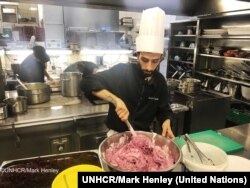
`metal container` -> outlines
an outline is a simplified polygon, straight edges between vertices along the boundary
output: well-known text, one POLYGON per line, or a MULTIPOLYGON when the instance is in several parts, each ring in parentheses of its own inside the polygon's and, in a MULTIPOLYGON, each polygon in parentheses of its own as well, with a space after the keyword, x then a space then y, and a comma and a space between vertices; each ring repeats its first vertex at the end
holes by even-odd
POLYGON ((200 90, 201 82, 200 80, 192 78, 185 78, 183 79, 182 79, 178 87, 179 91, 181 91, 183 93, 193 93, 200 90))
POLYGON ((250 87, 242 86, 241 87, 241 93, 243 98, 245 98, 245 99, 250 101, 250 87))
POLYGON ((32 105, 34 104, 38 104, 48 102, 50 99, 50 89, 49 85, 48 85, 44 83, 37 82, 33 83, 27 83, 24 85, 28 88, 27 90, 25 89, 21 86, 17 86, 17 91, 19 96, 26 96, 27 98, 28 104, 32 105))
POLYGON ((12 98, 8 98, 3 101, 7 104, 9 114, 12 115, 19 114, 27 112, 28 108, 27 101, 27 97, 23 96, 18 96, 20 97, 12 98))
POLYGON ((8 117, 7 106, 5 103, 0 103, 0 120, 5 119, 8 117))
MULTIPOLYGON (((169 150, 169 154, 173 157, 174 161, 174 164, 166 169, 162 170, 165 171, 170 171, 174 169, 181 160, 182 156, 179 148, 173 141, 158 134, 150 132, 138 131, 134 131, 139 135, 144 135, 150 138, 155 144, 156 145, 161 147, 162 148, 164 146, 168 146, 169 150)), ((99 156, 104 166, 108 166, 106 170, 111 171, 126 171, 122 169, 121 169, 118 167, 113 165, 106 161, 104 154, 107 149, 113 144, 115 144, 119 143, 121 138, 123 137, 127 138, 125 137, 131 138, 132 134, 130 131, 126 131, 126 132, 119 133, 111 136, 107 138, 100 144, 99 149, 99 156)))
POLYGON ((80 96, 81 94, 81 90, 79 85, 82 78, 82 73, 76 72, 65 72, 60 75, 61 85, 61 94, 66 97, 73 97, 80 96))

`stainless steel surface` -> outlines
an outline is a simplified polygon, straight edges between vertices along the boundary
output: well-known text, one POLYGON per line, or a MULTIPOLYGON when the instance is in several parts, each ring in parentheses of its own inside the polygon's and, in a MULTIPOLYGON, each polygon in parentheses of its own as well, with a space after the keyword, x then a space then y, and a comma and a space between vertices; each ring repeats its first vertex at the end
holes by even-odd
POLYGON ((222 129, 218 130, 221 134, 232 139, 241 144, 244 146, 244 149, 245 150, 237 152, 231 154, 234 155, 236 155, 244 157, 250 159, 250 123, 246 124, 245 124, 233 127, 222 129))
POLYGON ((42 83, 36 82, 38 83, 27 83, 24 85, 28 88, 27 90, 25 89, 21 86, 17 86, 17 91, 19 96, 26 96, 28 99, 28 104, 38 104, 48 102, 50 99, 50 89, 49 85, 45 84, 46 83, 42 83))
MULTIPOLYGON (((24 127, 40 125, 45 125, 53 123, 58 123, 62 122, 75 120, 85 118, 102 116, 107 115, 108 109, 108 104, 96 105, 91 104, 87 99, 83 97, 80 103, 72 105, 61 105, 44 108, 30 109, 29 109, 28 113, 22 114, 20 114, 15 117, 10 117, 4 120, 0 120, 0 130, 5 129, 9 129, 12 123, 14 122, 17 128, 18 127, 24 127)), ((58 92, 56 95, 61 96, 58 92)))
MULTIPOLYGON (((180 163, 181 159, 182 156, 179 148, 173 141, 162 136, 158 134, 150 132, 136 131, 136 134, 140 135, 140 134, 144 135, 148 137, 152 140, 154 141, 155 145, 162 147, 166 145, 168 146, 170 155, 172 156, 174 160, 174 164, 168 168, 163 170, 164 171, 170 171, 172 170, 180 163)), ((107 148, 109 148, 111 144, 118 143, 120 142, 121 137, 128 137, 128 138, 132 136, 132 133, 129 131, 125 131, 127 132, 118 133, 107 138, 100 144, 99 149, 99 156, 102 162, 105 166, 107 166, 109 171, 125 171, 117 167, 113 166, 113 165, 106 161, 105 157, 104 156, 104 152, 105 152, 107 148)))
POLYGON ((11 115, 19 114, 27 112, 28 108, 27 101, 27 97, 21 96, 13 98, 8 98, 3 101, 7 104, 8 110, 8 111, 10 114, 11 115))
POLYGON ((0 103, 0 120, 5 119, 8 117, 7 106, 5 103, 0 103))
POLYGON ((81 92, 80 86, 79 85, 82 78, 82 73, 76 72, 65 72, 60 75, 61 85, 61 94, 66 97, 69 97, 80 96, 81 92))

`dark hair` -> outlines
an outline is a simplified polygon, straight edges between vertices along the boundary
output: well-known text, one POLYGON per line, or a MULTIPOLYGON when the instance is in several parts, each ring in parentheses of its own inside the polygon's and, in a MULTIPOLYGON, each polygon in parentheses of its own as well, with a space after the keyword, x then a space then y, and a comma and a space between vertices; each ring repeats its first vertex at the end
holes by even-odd
POLYGON ((43 63, 45 63, 49 61, 50 59, 50 58, 46 52, 45 48, 41 46, 34 46, 33 48, 33 52, 36 58, 37 58, 43 63))
POLYGON ((79 71, 84 74, 83 75, 83 76, 87 76, 88 75, 93 74, 94 69, 98 67, 97 66, 95 63, 88 61, 79 61, 78 63, 77 61, 77 66, 79 71))

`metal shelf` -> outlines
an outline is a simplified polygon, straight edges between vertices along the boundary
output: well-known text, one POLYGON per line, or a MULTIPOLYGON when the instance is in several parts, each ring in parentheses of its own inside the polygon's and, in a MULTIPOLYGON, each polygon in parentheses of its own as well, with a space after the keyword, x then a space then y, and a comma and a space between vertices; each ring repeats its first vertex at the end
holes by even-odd
POLYGON ((242 61, 250 61, 250 59, 246 58, 229 57, 221 56, 206 54, 198 54, 199 56, 206 57, 217 58, 224 59, 228 59, 242 61))
POLYGON ((239 81, 241 80, 236 80, 228 78, 218 76, 211 74, 198 71, 195 71, 195 73, 197 73, 201 75, 207 76, 209 77, 218 79, 230 82, 237 84, 238 84, 250 87, 250 83, 249 82, 239 81))
POLYGON ((177 62, 181 63, 193 65, 193 62, 189 61, 183 61, 179 60, 179 61, 171 59, 168 60, 172 62, 176 62, 179 63, 177 62))
POLYGON ((204 39, 250 39, 250 34, 249 36, 243 35, 202 35, 197 38, 204 39))
POLYGON ((169 47, 173 49, 184 50, 188 50, 193 51, 194 49, 195 48, 182 47, 169 47))
POLYGON ((173 35, 173 37, 186 37, 195 38, 197 36, 195 35, 173 35))

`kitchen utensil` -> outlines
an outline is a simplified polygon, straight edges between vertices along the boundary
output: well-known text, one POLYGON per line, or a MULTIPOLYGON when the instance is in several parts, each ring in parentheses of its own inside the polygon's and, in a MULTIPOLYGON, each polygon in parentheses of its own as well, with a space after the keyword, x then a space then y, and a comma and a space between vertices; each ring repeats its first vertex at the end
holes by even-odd
MULTIPOLYGON (((162 170, 163 171, 170 171, 174 169, 179 163, 181 160, 181 153, 179 148, 172 140, 155 133, 149 132, 139 131, 135 131, 137 135, 143 135, 149 137, 156 146, 163 147, 167 147, 169 151, 170 156, 172 157, 174 161, 173 165, 172 165, 166 169, 162 170)), ((125 171, 116 166, 113 165, 106 161, 105 156, 105 151, 113 144, 118 144, 122 138, 131 138, 132 134, 130 131, 125 131, 127 132, 118 133, 106 138, 107 139, 103 140, 99 147, 99 156, 104 166, 107 166, 107 171, 125 171)), ((124 154, 124 157, 126 157, 126 154, 124 154)))
POLYGON ((131 132, 133 136, 136 136, 136 133, 133 128, 131 124, 127 119, 125 122, 131 132))
POLYGON ((23 82, 19 79, 17 77, 16 79, 21 86, 26 90, 28 90, 28 88, 23 84, 25 83, 21 83, 23 82))
POLYGON ((181 80, 181 81, 178 87, 179 91, 181 91, 183 93, 193 93, 199 90, 200 89, 201 81, 197 79, 193 78, 184 78, 182 79, 181 80))
POLYGON ((215 86, 214 90, 219 92, 221 89, 221 82, 220 82, 215 86))
POLYGON ((196 145, 203 153, 214 161, 214 165, 206 164, 201 163, 201 162, 198 155, 192 146, 191 145, 190 150, 189 152, 188 145, 189 144, 185 144, 181 149, 182 154, 183 156, 182 161, 186 168, 190 171, 197 172, 195 171, 202 172, 218 172, 225 171, 228 165, 228 159, 227 155, 224 151, 217 147, 213 145, 205 143, 199 142, 195 142, 196 145))
POLYGON ((61 85, 61 94, 66 97, 73 97, 80 96, 81 92, 80 86, 79 85, 82 78, 82 73, 76 72, 65 72, 60 75, 61 85))
POLYGON ((50 99, 50 88, 48 84, 37 82, 33 82, 35 83, 27 83, 24 85, 28 88, 27 90, 25 89, 21 86, 17 86, 17 92, 19 96, 26 96, 28 100, 28 104, 32 104, 30 105, 44 103, 49 101, 50 99))
MULTIPOLYGON (((202 142, 210 144, 216 146, 220 148, 227 153, 231 153, 243 150, 244 148, 242 144, 240 144, 233 140, 220 134, 215 131, 211 130, 205 130, 207 131, 203 131, 195 133, 189 134, 190 138, 192 138, 193 141, 198 142, 202 142)), ((174 141, 181 149, 185 143, 185 142, 182 136, 180 137, 176 137, 174 141)))
POLYGON ((250 100, 250 87, 247 87, 242 85, 241 88, 241 93, 242 97, 246 99, 246 100, 250 100))
POLYGON ((190 143, 190 144, 194 149, 198 155, 201 162, 201 163, 205 164, 209 164, 214 166, 215 164, 212 159, 211 159, 204 154, 191 139, 188 134, 185 134, 184 137, 185 141, 190 143))
POLYGON ((23 96, 19 96, 19 97, 12 98, 8 98, 3 101, 7 104, 9 114, 13 115, 18 114, 24 113, 27 112, 28 107, 27 104, 27 97, 23 96))

